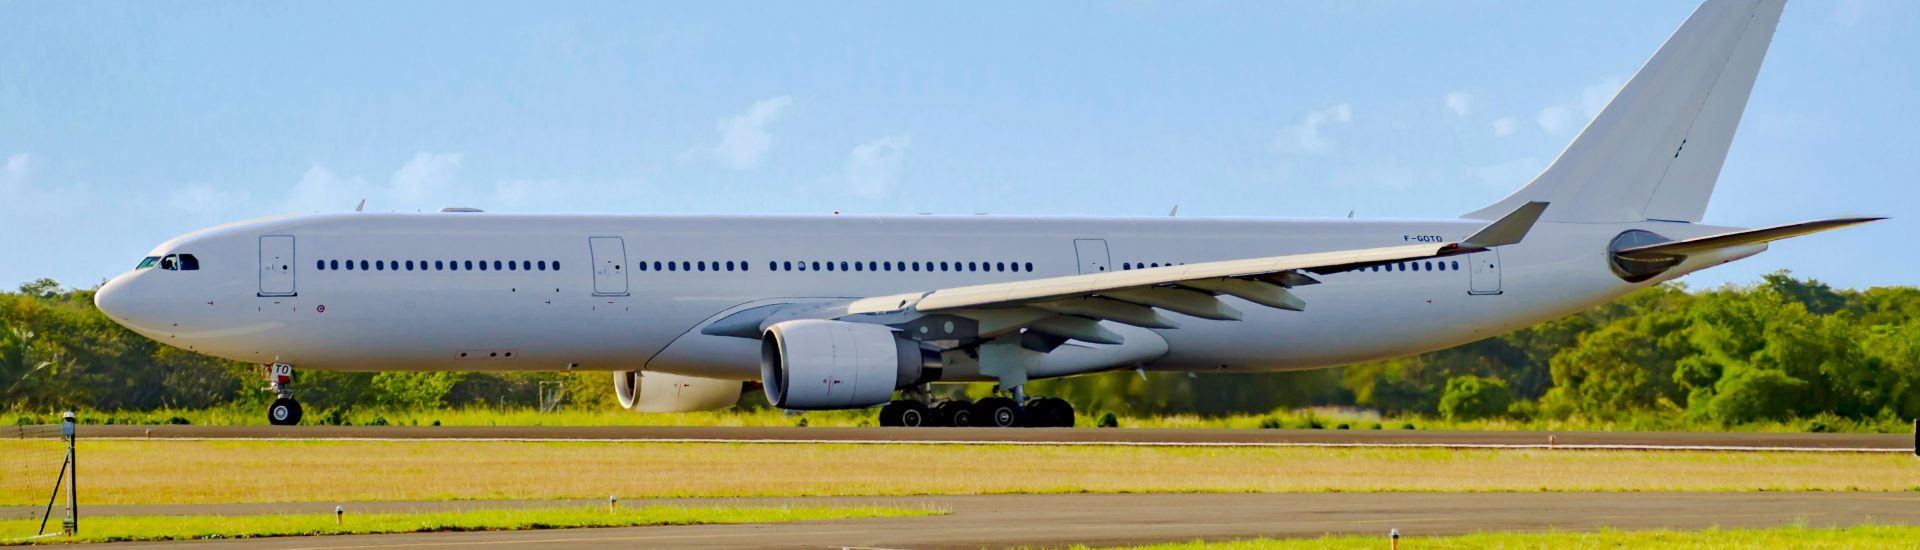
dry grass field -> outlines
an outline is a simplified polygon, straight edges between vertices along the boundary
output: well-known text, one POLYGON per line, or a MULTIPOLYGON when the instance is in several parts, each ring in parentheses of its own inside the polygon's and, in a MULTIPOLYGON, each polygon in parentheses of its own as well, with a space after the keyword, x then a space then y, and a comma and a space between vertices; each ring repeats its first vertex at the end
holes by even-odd
MULTIPOLYGON (((1349 448, 1249 448, 565 442, 104 440, 80 443, 81 501, 93 504, 268 502, 340 502, 382 500, 605 498, 609 493, 623 497, 861 495, 1102 492, 1441 491, 1897 491, 1920 490, 1920 462, 1906 454, 1670 452, 1349 448)), ((45 504, 44 482, 0 484, 0 505, 45 504)))

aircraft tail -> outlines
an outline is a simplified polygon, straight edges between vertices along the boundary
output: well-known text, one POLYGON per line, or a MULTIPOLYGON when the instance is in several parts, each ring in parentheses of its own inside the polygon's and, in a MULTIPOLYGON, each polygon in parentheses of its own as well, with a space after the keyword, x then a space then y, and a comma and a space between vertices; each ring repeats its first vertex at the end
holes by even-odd
POLYGON ((1527 202, 1552 202, 1543 220, 1571 222, 1620 222, 1650 220, 1700 222, 1786 0, 1706 0, 1554 161, 1526 186, 1500 202, 1468 214, 1466 218, 1494 220, 1527 202))

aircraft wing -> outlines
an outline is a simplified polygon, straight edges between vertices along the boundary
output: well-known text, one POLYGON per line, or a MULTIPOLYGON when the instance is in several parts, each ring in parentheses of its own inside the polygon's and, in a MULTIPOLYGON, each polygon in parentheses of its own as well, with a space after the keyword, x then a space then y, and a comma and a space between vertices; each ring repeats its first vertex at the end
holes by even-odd
POLYGON ((1519 242, 1548 206, 1544 201, 1525 204, 1461 242, 1420 244, 1219 261, 968 286, 861 299, 848 304, 847 314, 882 314, 911 311, 929 313, 987 309, 1029 307, 1055 314, 1107 320, 1149 328, 1172 328, 1176 325, 1155 310, 1167 310, 1208 319, 1231 320, 1240 318, 1239 313, 1218 299, 1220 295, 1235 296, 1264 306, 1298 311, 1306 304, 1286 289, 1319 283, 1310 274, 1336 273, 1380 264, 1469 253, 1519 242))

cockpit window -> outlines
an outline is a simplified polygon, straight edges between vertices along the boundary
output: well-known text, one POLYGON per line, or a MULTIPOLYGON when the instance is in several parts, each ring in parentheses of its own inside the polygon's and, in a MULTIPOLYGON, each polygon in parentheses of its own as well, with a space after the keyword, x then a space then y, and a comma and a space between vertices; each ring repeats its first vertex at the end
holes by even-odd
POLYGON ((188 271, 199 270, 199 263, 196 257, 190 254, 170 254, 163 257, 150 257, 145 259, 137 269, 144 269, 157 266, 159 269, 173 271, 188 271))

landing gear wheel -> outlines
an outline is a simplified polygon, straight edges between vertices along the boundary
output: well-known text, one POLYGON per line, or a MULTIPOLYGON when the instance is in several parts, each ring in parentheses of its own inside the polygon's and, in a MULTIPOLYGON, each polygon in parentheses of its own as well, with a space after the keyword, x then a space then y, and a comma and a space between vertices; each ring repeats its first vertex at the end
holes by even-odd
POLYGON ((1037 427, 1073 427, 1075 422, 1074 410, 1071 404, 1062 399, 1054 398, 1042 398, 1030 402, 1027 409, 1028 416, 1026 426, 1037 427))
POLYGON ((1015 400, 1002 397, 990 397, 976 402, 971 409, 973 425, 988 427, 1012 427, 1021 425, 1024 414, 1022 409, 1015 400))
POLYGON ((898 427, 917 427, 929 425, 929 412, 925 406, 916 400, 897 400, 889 403, 883 407, 879 415, 879 422, 881 426, 898 427))
POLYGON ((930 425, 941 426, 964 427, 972 426, 973 415, 971 409, 973 403, 963 400, 947 400, 936 403, 931 409, 931 417, 933 421, 930 425))
POLYGON ((301 406, 296 400, 289 398, 277 398, 270 406, 268 412, 268 418, 271 425, 297 425, 301 419, 303 412, 301 406))

